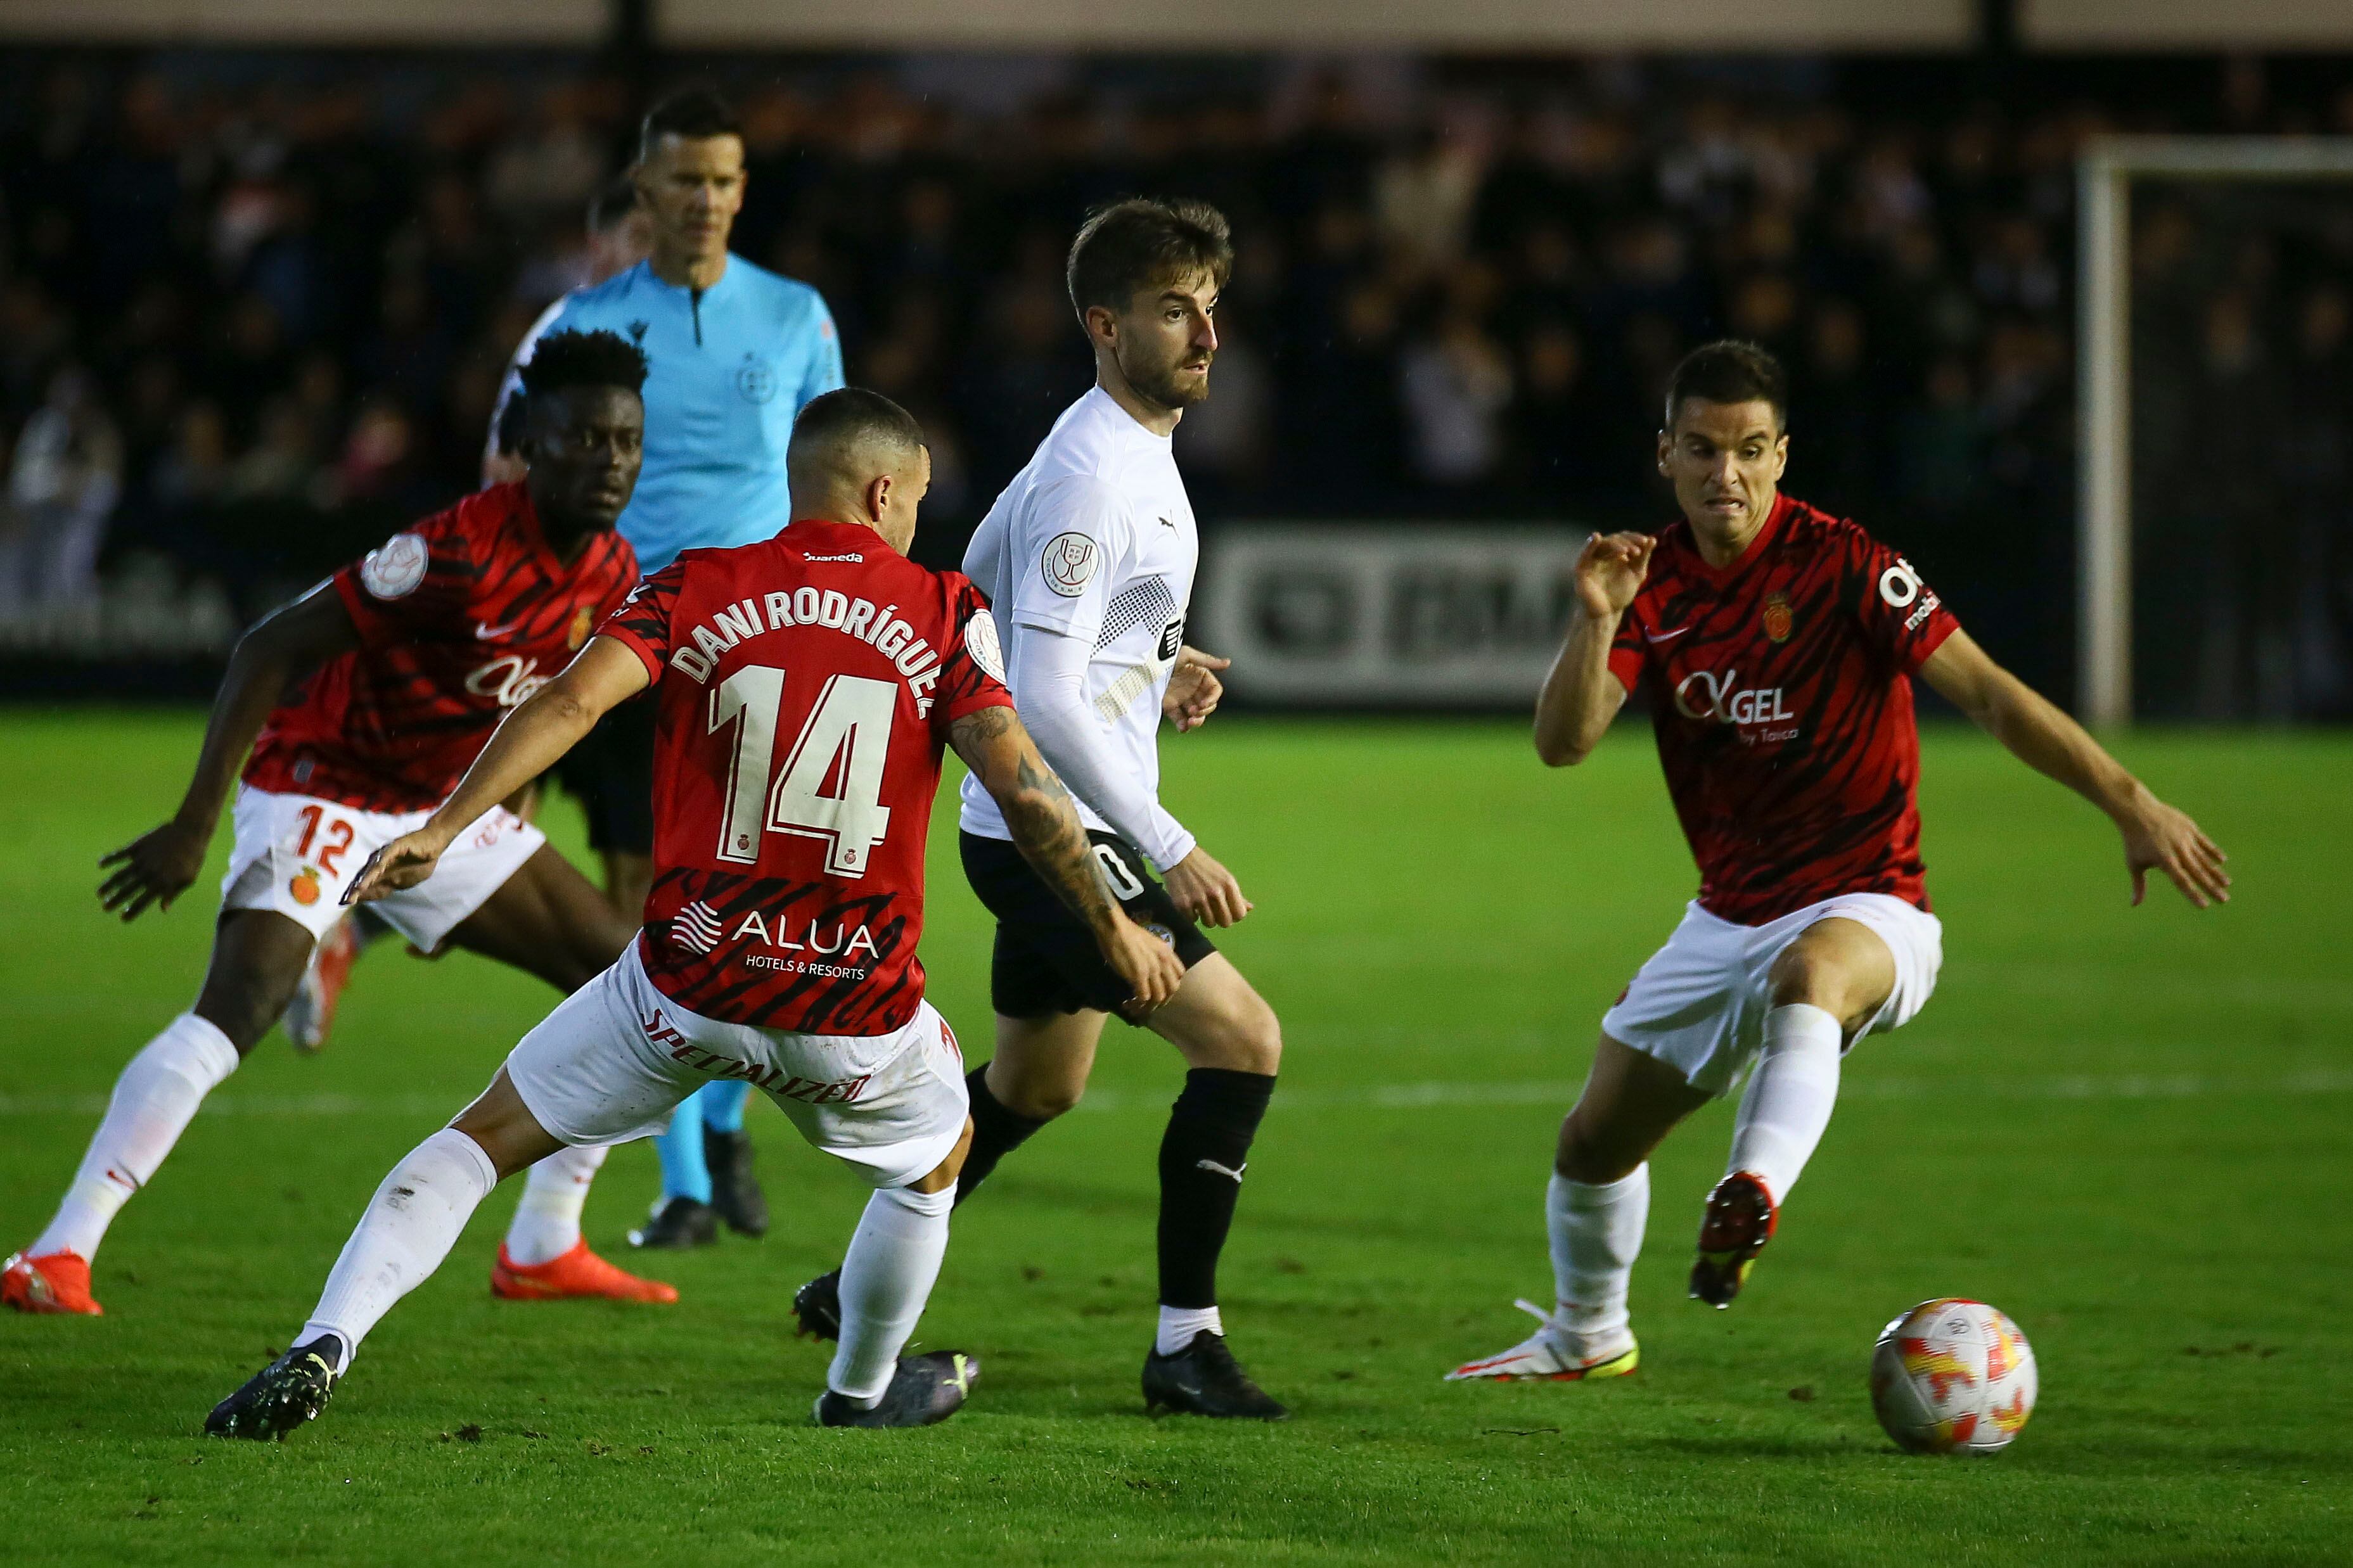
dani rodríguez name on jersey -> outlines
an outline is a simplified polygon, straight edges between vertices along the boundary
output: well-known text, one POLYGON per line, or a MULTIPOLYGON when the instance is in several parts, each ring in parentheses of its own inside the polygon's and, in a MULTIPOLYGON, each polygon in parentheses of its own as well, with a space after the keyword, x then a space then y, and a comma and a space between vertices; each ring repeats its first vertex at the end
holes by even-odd
MULTIPOLYGON (((927 717, 934 699, 926 695, 936 683, 942 671, 941 654, 896 615, 897 604, 877 606, 865 597, 805 585, 794 590, 772 592, 760 598, 746 597, 716 612, 690 632, 694 647, 676 647, 669 664, 698 683, 706 685, 723 654, 771 630, 796 626, 828 627, 867 644, 891 661, 915 699, 918 715, 927 717)), ((975 654, 986 668, 996 661, 975 654)))

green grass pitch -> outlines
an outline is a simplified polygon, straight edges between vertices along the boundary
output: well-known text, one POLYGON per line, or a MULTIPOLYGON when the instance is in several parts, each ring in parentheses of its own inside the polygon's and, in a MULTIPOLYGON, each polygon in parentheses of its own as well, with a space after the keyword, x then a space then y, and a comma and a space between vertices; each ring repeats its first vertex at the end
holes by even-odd
MULTIPOLYGON (((1915 1026, 1854 1053, 1839 1116, 1746 1296, 1721 1314, 1682 1299, 1692 1235, 1729 1128, 1719 1105, 1662 1151, 1648 1252, 1634 1282, 1641 1373, 1606 1385, 1450 1386, 1446 1368, 1522 1337, 1512 1297, 1547 1292, 1539 1202, 1555 1126, 1584 1069, 1599 1012, 1673 922, 1694 878, 1638 724, 1574 773, 1542 771, 1514 724, 1295 723, 1238 714, 1166 745, 1170 798, 1260 904, 1223 944, 1282 1013, 1288 1056, 1222 1274, 1237 1349, 1297 1417, 1276 1428, 1144 1418, 1135 1380, 1151 1323, 1155 1148, 1179 1064, 1157 1039, 1113 1026, 1088 1103, 1011 1160, 958 1225, 921 1340, 986 1357, 975 1402, 950 1425, 916 1434, 819 1433, 806 1425, 825 1353, 789 1334, 790 1290, 839 1255, 863 1189, 754 1108, 775 1232, 657 1265, 685 1294, 674 1308, 495 1302, 486 1274, 513 1196, 494 1195, 447 1265, 378 1330, 326 1416, 280 1447, 199 1438, 204 1412, 287 1342, 381 1173, 474 1092, 552 996, 485 962, 371 953, 323 1058, 264 1042, 116 1226, 96 1268, 102 1321, 0 1318, 0 1509, 10 1560, 32 1563, 1097 1563, 2343 1562, 2349 1531, 2347 1117, 2353 1110, 2353 967, 2345 961, 2353 742, 2327 736, 2142 735, 2122 753, 2233 853, 2237 901, 2201 917, 2164 889, 2134 910, 2107 824, 1971 733, 1934 731, 1926 743, 1926 843, 1948 954, 1938 995, 1915 1026), (1875 1429, 1863 1384, 1872 1338, 1904 1306, 1936 1294, 1978 1295, 2013 1313, 2042 1357, 2042 1406, 2012 1450, 1989 1461, 1904 1458, 1875 1429)), ((199 732, 194 715, 15 713, 0 724, 0 1252, 24 1245, 47 1218, 121 1063, 194 994, 215 899, 208 879, 170 914, 120 929, 95 907, 93 862, 175 803, 199 732)), ((987 1052, 986 936, 941 813, 934 832, 932 992, 976 1058, 987 1052)), ((589 1238, 613 1254, 655 1186, 650 1150, 620 1151, 589 1205, 589 1238)))

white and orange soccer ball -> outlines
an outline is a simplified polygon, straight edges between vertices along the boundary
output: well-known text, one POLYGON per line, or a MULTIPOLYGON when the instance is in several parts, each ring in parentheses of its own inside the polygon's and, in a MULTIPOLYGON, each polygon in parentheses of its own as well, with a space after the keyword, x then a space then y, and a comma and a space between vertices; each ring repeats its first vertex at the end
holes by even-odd
POLYGON ((2039 1389, 2034 1351, 2011 1319, 1988 1304, 1963 1299, 1938 1299, 1919 1303, 1889 1323, 1878 1338, 1872 1361, 1871 1393, 1874 1412, 1886 1433, 1907 1452, 1990 1455, 2007 1447, 2030 1418, 2039 1389))

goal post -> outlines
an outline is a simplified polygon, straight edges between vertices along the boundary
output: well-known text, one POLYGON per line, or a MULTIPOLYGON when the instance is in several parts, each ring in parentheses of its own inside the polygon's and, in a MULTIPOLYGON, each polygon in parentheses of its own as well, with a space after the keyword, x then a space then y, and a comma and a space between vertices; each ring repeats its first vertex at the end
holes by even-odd
POLYGON ((2079 298, 2078 712, 2094 726, 2129 724, 2134 715, 2132 602, 2131 193, 2134 181, 2148 177, 2223 181, 2353 181, 2353 137, 2156 136, 2096 137, 2085 147, 2078 164, 2079 298))

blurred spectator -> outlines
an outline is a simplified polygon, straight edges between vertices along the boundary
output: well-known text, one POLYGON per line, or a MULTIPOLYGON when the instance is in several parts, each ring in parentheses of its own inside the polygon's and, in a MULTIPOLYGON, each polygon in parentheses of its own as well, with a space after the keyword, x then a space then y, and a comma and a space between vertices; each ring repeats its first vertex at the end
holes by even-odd
POLYGON ((1423 481, 1455 489, 1479 483, 1493 475, 1502 455, 1502 416, 1512 395, 1513 380, 1508 361, 1467 302, 1451 302, 1431 333, 1407 347, 1400 362, 1398 386, 1407 416, 1413 470, 1423 481))
POLYGON ((8 471, 8 517, 0 528, 0 616, 15 616, 34 605, 50 612, 91 603, 96 595, 95 565, 108 522, 121 491, 123 456, 120 434, 100 400, 96 380, 79 366, 68 365, 52 378, 46 399, 26 421, 17 437, 8 471))

